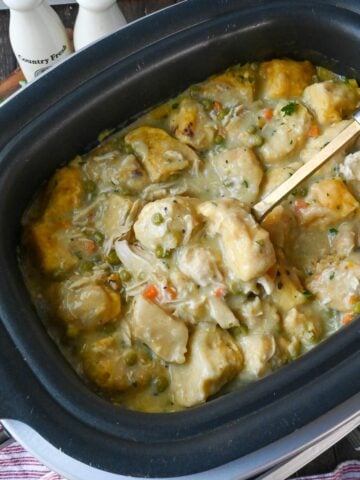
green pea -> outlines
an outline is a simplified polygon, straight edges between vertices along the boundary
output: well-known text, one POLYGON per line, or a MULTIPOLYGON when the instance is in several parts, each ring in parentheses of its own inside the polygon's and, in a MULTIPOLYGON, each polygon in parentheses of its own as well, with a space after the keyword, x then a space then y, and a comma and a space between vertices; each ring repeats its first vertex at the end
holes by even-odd
POLYGON ((163 223, 164 221, 164 219, 162 215, 158 212, 158 213, 153 214, 152 219, 152 223, 155 225, 159 225, 163 223))
POLYGON ((130 272, 124 269, 119 272, 119 273, 121 280, 125 282, 128 282, 131 278, 132 277, 130 272))
POLYGON ((200 91, 200 87, 197 85, 193 85, 191 86, 190 86, 189 90, 190 96, 194 97, 198 95, 200 91))
POLYGON ((170 252, 166 250, 160 245, 158 246, 157 246, 155 250, 155 254, 157 258, 165 258, 169 257, 170 253, 170 252))
POLYGON ((303 187, 300 187, 298 190, 298 196, 303 197, 305 197, 306 196, 308 192, 307 188, 303 187))
POLYGON ((166 376, 160 375, 156 377, 155 377, 153 381, 153 386, 156 394, 164 392, 168 387, 169 386, 169 382, 166 376))
POLYGON ((130 154, 134 154, 134 150, 132 146, 129 144, 125 144, 124 151, 125 149, 125 153, 130 154))
POLYGON ((203 99, 201 102, 201 103, 206 111, 210 111, 213 107, 213 102, 211 100, 207 99, 203 99))
POLYGON ((138 275, 138 280, 142 281, 145 280, 146 276, 145 272, 140 272, 138 275))
POLYGON ((121 150, 124 150, 125 148, 125 142, 124 138, 117 138, 116 143, 117 148, 121 150))
POLYGON ((136 353, 134 350, 130 349, 131 350, 127 350, 124 355, 124 358, 126 365, 131 366, 135 365, 137 362, 138 358, 136 353))
POLYGON ((92 262, 88 260, 83 260, 85 261, 82 261, 79 268, 79 272, 81 273, 85 273, 90 272, 92 271, 94 266, 93 262, 92 262))
POLYGON ((311 299, 313 296, 313 295, 310 291, 306 290, 305 290, 302 292, 304 297, 307 299, 311 299))
POLYGON ((262 146, 264 142, 264 138, 260 135, 259 134, 255 134, 252 138, 251 143, 253 146, 258 147, 262 146))
POLYGON ((111 265, 117 265, 121 263, 119 258, 115 250, 111 250, 106 258, 107 262, 111 265))
POLYGON ((238 335, 244 336, 248 334, 248 327, 245 325, 241 325, 236 327, 235 327, 231 329, 231 332, 235 335, 237 336, 238 335))
POLYGON ((217 134, 214 139, 215 144, 218 145, 222 144, 224 141, 225 140, 224 137, 218 134, 217 134))
POLYGON ((354 305, 353 312, 353 313, 358 314, 360 314, 360 302, 358 302, 354 305))
POLYGON ((218 115, 219 120, 223 120, 229 112, 230 110, 230 109, 226 107, 221 110, 220 111, 218 115))
POLYGON ((155 250, 155 254, 157 258, 163 258, 164 250, 162 246, 157 246, 155 250))
POLYGON ((230 286, 230 292, 233 294, 243 294, 243 286, 238 282, 233 282, 230 286))
POLYGON ((105 238, 103 233, 99 231, 95 231, 94 235, 93 233, 93 238, 95 242, 99 245, 102 245, 104 241, 104 237, 105 238))
POLYGON ((257 131, 257 127, 254 125, 250 125, 247 129, 247 133, 251 134, 255 134, 257 131))
POLYGON ((67 329, 66 333, 69 338, 73 338, 77 336, 79 333, 79 328, 77 326, 73 325, 69 325, 67 328, 67 329))
POLYGON ((91 194, 95 193, 97 190, 97 186, 95 182, 91 180, 88 180, 84 181, 84 189, 86 193, 91 194))
POLYGON ((62 281, 66 279, 67 277, 67 272, 66 272, 62 269, 58 269, 53 273, 53 277, 55 281, 62 281))

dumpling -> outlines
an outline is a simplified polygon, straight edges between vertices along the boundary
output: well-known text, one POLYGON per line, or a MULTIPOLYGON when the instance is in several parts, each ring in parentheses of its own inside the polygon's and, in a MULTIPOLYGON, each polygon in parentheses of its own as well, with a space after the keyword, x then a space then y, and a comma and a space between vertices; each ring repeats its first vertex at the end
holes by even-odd
POLYGON ((267 231, 260 227, 249 213, 245 210, 240 202, 232 199, 219 199, 215 201, 205 202, 199 205, 198 210, 201 215, 206 218, 208 225, 208 230, 211 235, 218 235, 221 243, 223 259, 227 268, 235 278, 244 281, 248 281, 261 276, 275 263, 275 253, 267 231))
POLYGON ((140 294, 135 301, 132 329, 134 337, 142 341, 162 359, 169 362, 180 363, 184 363, 185 359, 185 354, 187 350, 188 330, 184 322, 168 314, 157 305, 147 300, 140 294))
POLYGON ((359 103, 359 96, 357 90, 350 85, 335 81, 330 80, 322 83, 316 83, 306 88, 304 92, 304 101, 307 105, 315 114, 319 123, 326 124, 334 122, 338 122, 354 111, 359 103))
POLYGON ((199 103, 191 99, 187 98, 182 100, 177 109, 171 114, 169 122, 171 131, 174 132, 175 137, 182 142, 198 150, 205 150, 209 148, 213 145, 214 137, 216 129, 214 123, 206 113, 204 107, 199 103))
POLYGON ((224 385, 231 380, 241 371, 243 364, 243 357, 240 349, 236 344, 229 333, 212 324, 205 323, 201 323, 196 326, 189 340, 189 350, 186 357, 186 362, 181 365, 177 365, 171 364, 170 369, 172 394, 177 403, 186 407, 194 406, 203 403, 210 395, 214 394, 224 385))
POLYGON ((198 201, 187 197, 168 197, 163 199, 151 202, 144 206, 139 215, 137 220, 134 225, 135 236, 144 247, 153 250, 160 246, 166 251, 170 251, 181 245, 186 244, 189 240, 193 232, 200 224, 199 217, 196 212, 195 208, 198 201))
POLYGON ((315 67, 308 61, 301 62, 288 59, 275 59, 270 61, 265 62, 260 65, 260 77, 263 83, 263 93, 266 98, 272 99, 297 97, 302 95, 303 91, 308 85, 312 83, 313 77, 315 73, 315 67))
POLYGON ((262 135, 264 138, 264 144, 258 149, 258 153, 261 160, 267 165, 279 163, 301 148, 308 137, 308 133, 311 123, 311 116, 307 109, 302 104, 295 102, 289 102, 281 101, 274 110, 274 114, 272 119, 268 121, 262 130, 262 135))
POLYGON ((180 172, 199 162, 197 154, 188 146, 171 137, 166 131, 158 128, 143 126, 131 131, 126 135, 125 140, 132 147, 144 166, 152 182, 157 182, 166 180, 171 175, 180 172))
POLYGON ((212 162, 215 170, 222 182, 227 188, 232 196, 245 203, 251 203, 255 201, 258 195, 260 185, 263 175, 263 171, 255 154, 251 149, 243 147, 233 149, 224 151, 213 157, 212 162))

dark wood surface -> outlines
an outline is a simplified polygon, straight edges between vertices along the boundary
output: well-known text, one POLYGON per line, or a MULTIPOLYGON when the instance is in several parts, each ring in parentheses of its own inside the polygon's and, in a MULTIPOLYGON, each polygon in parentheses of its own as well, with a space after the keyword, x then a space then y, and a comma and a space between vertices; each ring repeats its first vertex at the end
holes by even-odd
MULTIPOLYGON (((17 66, 16 61, 11 49, 8 33, 9 15, 8 11, 2 10, 0 13, 0 82, 9 76, 17 66)), ((177 3, 178 0, 118 0, 118 3, 128 22, 170 5, 177 3)), ((66 27, 72 28, 76 17, 77 9, 77 5, 70 5, 68 6, 62 6, 54 7, 61 18, 66 27)))
MULTIPOLYGON (((360 460, 360 453, 353 450, 347 439, 344 439, 327 451, 296 474, 295 477, 300 476, 327 472, 335 469, 338 464, 346 460, 355 459, 360 460)), ((12 53, 8 35, 9 13, 6 11, 0 11, 0 82, 9 76, 17 66, 14 56, 12 53)), ((128 22, 159 9, 175 3, 180 0, 117 0, 128 22)), ((73 27, 77 12, 77 5, 55 7, 66 27, 71 28, 73 27)))

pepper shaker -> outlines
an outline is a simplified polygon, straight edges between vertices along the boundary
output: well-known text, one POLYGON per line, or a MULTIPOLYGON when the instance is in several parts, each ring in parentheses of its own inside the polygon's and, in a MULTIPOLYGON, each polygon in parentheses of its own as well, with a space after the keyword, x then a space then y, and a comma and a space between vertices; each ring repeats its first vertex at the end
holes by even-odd
POLYGON ((79 6, 79 10, 74 29, 74 42, 75 50, 78 50, 106 35, 108 35, 126 24, 126 21, 115 0, 78 0, 79 6))
POLYGON ((4 0, 4 2, 10 9, 10 22, 9 31, 12 48, 20 67, 28 81, 36 77, 59 61, 70 55, 72 52, 66 31, 60 19, 56 13, 49 5, 46 0, 4 0))

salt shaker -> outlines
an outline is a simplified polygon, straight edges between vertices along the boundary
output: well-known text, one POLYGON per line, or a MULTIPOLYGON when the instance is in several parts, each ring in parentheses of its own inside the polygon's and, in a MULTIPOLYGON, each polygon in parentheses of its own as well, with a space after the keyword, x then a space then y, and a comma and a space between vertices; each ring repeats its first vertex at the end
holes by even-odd
POLYGON ((79 10, 74 29, 74 41, 75 51, 95 41, 104 36, 114 32, 114 31, 127 23, 115 0, 78 0, 79 6, 79 10))
POLYGON ((10 9, 10 25, 9 29, 11 45, 20 67, 28 81, 33 79, 60 60, 70 55, 72 52, 66 31, 60 19, 56 13, 48 4, 46 0, 4 0, 4 2, 10 9))

